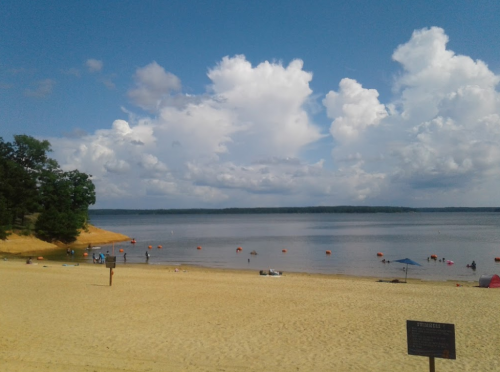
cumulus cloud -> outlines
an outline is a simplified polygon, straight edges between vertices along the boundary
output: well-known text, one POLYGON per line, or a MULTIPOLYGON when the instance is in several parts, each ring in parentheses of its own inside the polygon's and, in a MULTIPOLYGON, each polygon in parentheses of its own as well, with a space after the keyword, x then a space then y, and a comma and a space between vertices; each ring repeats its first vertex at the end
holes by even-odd
POLYGON ((138 69, 133 77, 134 85, 127 93, 131 103, 151 114, 137 114, 128 109, 129 120, 117 120, 109 127, 84 136, 51 139, 58 161, 69 169, 77 168, 93 175, 101 205, 144 208, 319 205, 355 204, 427 206, 463 205, 495 205, 499 204, 497 187, 500 177, 500 96, 496 88, 500 78, 492 72, 484 62, 456 54, 447 48, 448 37, 442 29, 434 27, 415 31, 408 42, 396 47, 392 57, 400 66, 393 83, 394 98, 388 102, 380 102, 377 90, 346 77, 322 99, 324 119, 330 119, 330 128, 322 128, 313 121, 309 108, 316 104, 311 87, 312 73, 304 70, 302 60, 291 61, 288 65, 266 61, 253 66, 243 55, 225 57, 208 71, 209 84, 205 93, 196 96, 183 94, 180 79, 155 62, 138 69))
POLYGON ((445 49, 448 38, 442 29, 435 27, 414 32, 410 41, 398 47, 393 55, 393 59, 401 63, 405 71, 397 78, 395 86, 401 93, 399 103, 399 124, 409 127, 407 142, 395 148, 393 154, 398 161, 394 174, 397 179, 402 178, 416 187, 454 187, 460 189, 482 181, 491 176, 498 177, 500 160, 497 156, 500 143, 498 118, 500 97, 495 88, 500 78, 490 71, 484 62, 465 56, 457 55, 452 51, 445 49))
POLYGON ((86 64, 88 71, 92 73, 99 72, 102 70, 103 66, 103 62, 99 60, 93 59, 88 59, 86 62, 86 64))
POLYGON ((164 68, 159 65, 154 61, 147 66, 137 69, 134 79, 136 85, 133 89, 129 90, 128 95, 131 101, 138 106, 148 111, 154 112, 163 106, 165 100, 170 96, 171 92, 179 91, 181 87, 181 83, 178 77, 171 73, 165 71, 164 68))
POLYGON ((338 140, 347 141, 355 139, 369 126, 377 126, 387 115, 384 105, 379 102, 378 98, 379 94, 375 89, 364 89, 361 84, 351 79, 346 78, 341 80, 339 87, 339 92, 330 91, 326 96, 323 103, 327 110, 327 116, 334 119, 331 126, 330 131, 333 137, 338 140))

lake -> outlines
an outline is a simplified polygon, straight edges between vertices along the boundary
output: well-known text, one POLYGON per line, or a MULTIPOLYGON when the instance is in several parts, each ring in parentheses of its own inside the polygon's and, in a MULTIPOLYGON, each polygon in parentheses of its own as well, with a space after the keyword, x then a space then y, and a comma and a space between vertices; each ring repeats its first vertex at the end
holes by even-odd
MULTIPOLYGON (((259 270, 271 268, 286 272, 298 272, 351 275, 390 278, 404 277, 403 263, 381 263, 382 258, 391 261, 408 257, 423 266, 409 266, 408 277, 429 280, 456 280, 477 281, 480 275, 500 273, 500 264, 494 261, 494 257, 500 257, 500 213, 416 213, 336 214, 262 214, 240 215, 124 215, 91 216, 91 223, 100 228, 125 234, 136 239, 136 245, 129 242, 114 244, 118 264, 123 263, 123 253, 117 253, 121 247, 127 254, 127 264, 146 263, 145 252, 150 252, 151 257, 147 263, 151 265, 175 265, 186 264, 210 267, 259 270), (452 266, 443 261, 426 259, 434 254, 442 259, 455 261, 452 266), (478 264, 475 271, 465 266, 474 260, 478 264), (240 253, 235 252, 237 247, 243 247, 240 253), (377 257, 378 252, 383 253, 384 257, 377 257), (254 250, 258 255, 249 255, 254 250)), ((113 250, 110 245, 101 247, 104 252, 113 250)), ((83 260, 78 251, 74 260, 83 260)))

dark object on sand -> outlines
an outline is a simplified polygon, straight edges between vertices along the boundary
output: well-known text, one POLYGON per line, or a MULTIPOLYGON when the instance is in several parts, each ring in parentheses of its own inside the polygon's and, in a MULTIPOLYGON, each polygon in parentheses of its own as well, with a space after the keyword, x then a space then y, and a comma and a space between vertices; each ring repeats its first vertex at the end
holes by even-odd
POLYGON ((284 273, 282 271, 278 271, 273 269, 269 269, 268 271, 264 270, 260 270, 260 275, 269 276, 280 276, 284 273))
POLYGON ((406 283, 401 281, 398 279, 388 280, 384 280, 380 279, 379 281, 378 279, 378 282, 391 283, 406 283))

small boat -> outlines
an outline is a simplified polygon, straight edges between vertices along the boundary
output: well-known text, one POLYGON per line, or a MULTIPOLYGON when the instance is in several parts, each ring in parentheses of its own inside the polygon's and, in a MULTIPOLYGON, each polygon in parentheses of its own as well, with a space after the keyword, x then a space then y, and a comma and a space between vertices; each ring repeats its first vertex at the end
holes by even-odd
POLYGON ((88 247, 85 249, 90 250, 97 250, 102 248, 99 246, 90 246, 92 247, 88 247))

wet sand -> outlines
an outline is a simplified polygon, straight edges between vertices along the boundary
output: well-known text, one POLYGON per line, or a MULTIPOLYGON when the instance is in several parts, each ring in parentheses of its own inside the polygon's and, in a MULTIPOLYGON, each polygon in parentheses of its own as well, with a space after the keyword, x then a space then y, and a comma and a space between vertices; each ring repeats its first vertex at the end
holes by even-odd
POLYGON ((498 338, 500 326, 497 313, 500 302, 500 289, 474 288, 475 283, 435 282, 410 281, 406 284, 379 283, 375 279, 286 273, 281 277, 264 277, 253 271, 220 270, 180 266, 177 273, 172 266, 118 265, 113 276, 113 285, 109 287, 109 270, 102 265, 63 266, 60 262, 37 261, 37 265, 27 265, 21 260, 0 261, 0 364, 2 371, 285 371, 428 371, 428 358, 407 355, 406 319, 455 324, 457 360, 436 359, 436 371, 500 371, 498 338))

